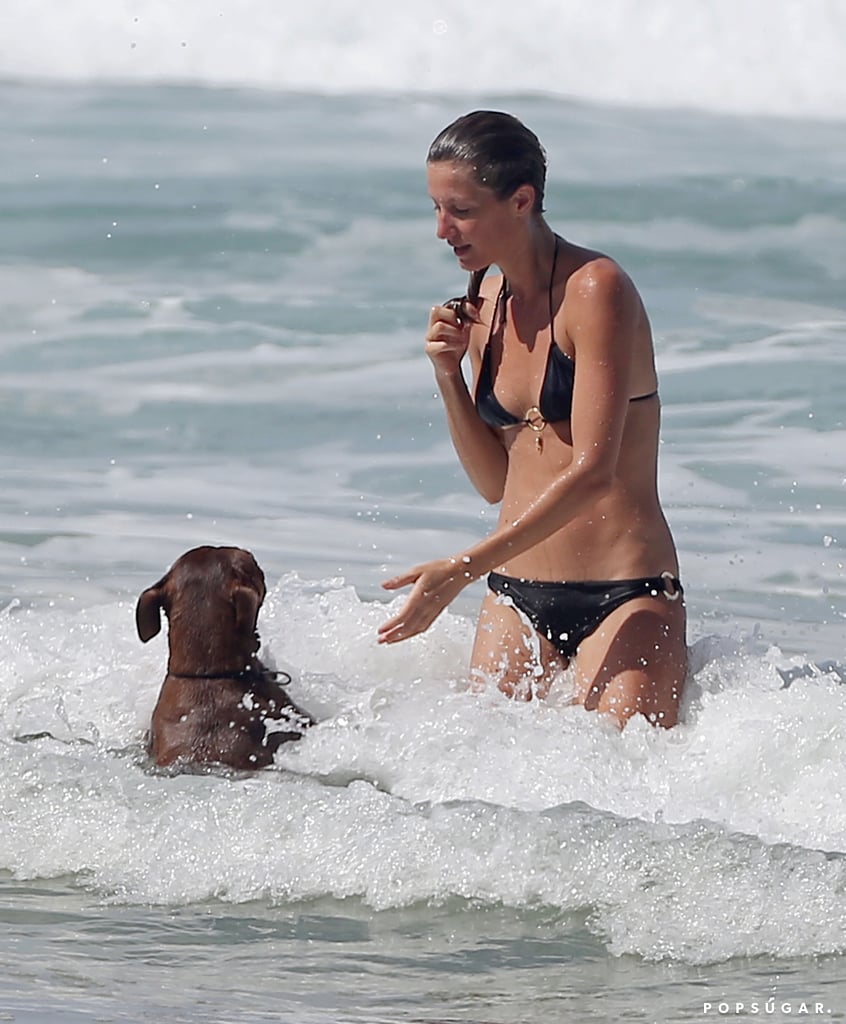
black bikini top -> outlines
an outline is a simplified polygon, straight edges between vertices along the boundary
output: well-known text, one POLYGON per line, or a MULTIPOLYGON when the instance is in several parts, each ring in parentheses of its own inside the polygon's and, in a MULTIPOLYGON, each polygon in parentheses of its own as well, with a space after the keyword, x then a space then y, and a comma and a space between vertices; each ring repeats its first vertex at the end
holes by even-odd
MULTIPOLYGON (((538 432, 546 423, 570 420, 575 376, 575 361, 555 343, 554 332, 553 285, 560 240, 556 239, 548 293, 550 326, 550 345, 538 405, 530 408, 522 418, 503 408, 494 391, 491 364, 491 342, 498 311, 503 311, 500 319, 504 321, 504 312, 507 299, 507 283, 504 277, 495 305, 495 310, 484 351, 475 392, 475 405, 480 418, 489 426, 499 428, 528 425, 538 432)), ((655 397, 656 391, 631 398, 630 401, 639 401, 655 397)))
POLYGON ((535 418, 548 422, 570 420, 575 373, 575 365, 573 359, 561 350, 552 338, 538 406, 529 410, 526 417, 517 416, 503 407, 494 392, 491 368, 490 337, 485 348, 476 389, 475 400, 476 409, 484 422, 490 426, 499 428, 526 424, 531 413, 539 414, 535 418))

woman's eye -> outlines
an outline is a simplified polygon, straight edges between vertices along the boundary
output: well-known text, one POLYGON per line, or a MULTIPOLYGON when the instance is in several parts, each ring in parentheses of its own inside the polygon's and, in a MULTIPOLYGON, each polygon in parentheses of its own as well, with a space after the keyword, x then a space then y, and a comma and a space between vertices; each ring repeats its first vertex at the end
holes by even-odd
POLYGON ((466 218, 471 216, 473 212, 471 208, 457 207, 442 207, 437 204, 434 204, 433 209, 436 214, 448 213, 451 216, 458 218, 466 218))

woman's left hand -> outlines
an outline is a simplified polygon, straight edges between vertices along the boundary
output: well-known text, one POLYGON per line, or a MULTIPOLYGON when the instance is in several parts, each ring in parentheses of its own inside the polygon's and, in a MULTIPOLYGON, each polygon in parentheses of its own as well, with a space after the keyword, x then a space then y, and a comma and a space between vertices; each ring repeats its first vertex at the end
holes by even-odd
POLYGON ((393 590, 412 585, 412 589, 407 601, 398 614, 378 628, 378 643, 394 643, 424 632, 447 606, 474 578, 468 566, 460 557, 435 560, 419 565, 382 583, 384 589, 393 590))

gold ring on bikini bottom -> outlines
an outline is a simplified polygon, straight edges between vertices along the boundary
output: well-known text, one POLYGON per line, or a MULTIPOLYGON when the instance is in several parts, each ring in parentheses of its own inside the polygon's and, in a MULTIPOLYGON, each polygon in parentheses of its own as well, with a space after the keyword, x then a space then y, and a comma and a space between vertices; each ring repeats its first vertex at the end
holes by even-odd
POLYGON ((668 591, 666 588, 666 581, 663 594, 666 599, 670 601, 677 601, 681 595, 681 591, 677 583, 676 578, 672 572, 668 571, 664 571, 660 575, 662 579, 669 582, 673 587, 673 591, 668 591))

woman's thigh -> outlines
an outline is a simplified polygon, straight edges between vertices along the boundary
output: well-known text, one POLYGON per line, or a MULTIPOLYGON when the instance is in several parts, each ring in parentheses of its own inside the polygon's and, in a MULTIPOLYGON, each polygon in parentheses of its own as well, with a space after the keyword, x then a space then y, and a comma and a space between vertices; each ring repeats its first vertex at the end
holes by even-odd
POLYGON ((541 636, 520 614, 513 606, 489 592, 482 601, 471 662, 471 677, 474 683, 481 686, 494 682, 507 695, 526 700, 547 695, 553 676, 567 667, 568 662, 545 637, 541 636))
POLYGON ((609 713, 622 725, 635 714, 642 713, 652 722, 669 728, 677 723, 679 706, 687 671, 686 616, 683 600, 669 601, 661 596, 630 600, 605 618, 595 631, 583 640, 573 660, 577 699, 586 709, 609 713))
POLYGON ((687 671, 686 616, 683 600, 669 601, 662 597, 635 598, 614 611, 581 644, 571 663, 546 638, 541 636, 513 606, 490 593, 483 598, 471 663, 471 679, 480 687, 494 681, 505 694, 519 698, 546 697, 554 677, 572 664, 576 691, 573 699, 587 709, 611 714, 621 726, 637 712, 668 728, 676 724, 681 696, 687 671))

